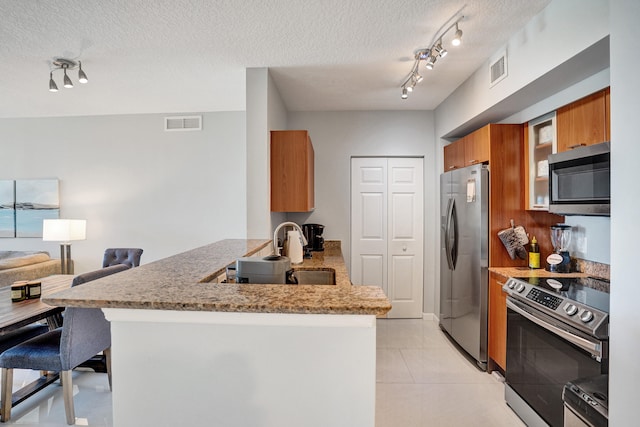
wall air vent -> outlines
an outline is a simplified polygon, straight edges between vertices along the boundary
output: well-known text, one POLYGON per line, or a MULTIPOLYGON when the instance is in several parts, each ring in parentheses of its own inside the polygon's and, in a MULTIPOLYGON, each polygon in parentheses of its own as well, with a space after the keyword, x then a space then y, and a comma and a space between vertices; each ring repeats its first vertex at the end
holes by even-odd
POLYGON ((173 116, 171 117, 165 117, 165 131, 183 131, 202 130, 202 116, 173 116))
POLYGON ((508 73, 507 64, 507 55, 505 50, 498 55, 496 59, 490 62, 490 87, 492 87, 507 77, 508 73))

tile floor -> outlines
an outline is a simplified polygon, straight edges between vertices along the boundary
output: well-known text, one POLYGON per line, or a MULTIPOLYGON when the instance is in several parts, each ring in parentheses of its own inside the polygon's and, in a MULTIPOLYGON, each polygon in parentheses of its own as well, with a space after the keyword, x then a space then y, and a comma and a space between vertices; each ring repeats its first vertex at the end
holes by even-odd
POLYGON ((474 363, 462 355, 438 327, 437 322, 429 320, 403 320, 379 319, 377 325, 377 364, 376 427, 436 427, 473 425, 474 426, 508 427, 525 426, 506 404, 504 400, 504 384, 492 376, 479 370, 474 363))
MULTIPOLYGON (((398 320, 380 319, 377 325, 377 380, 376 427, 417 427, 422 426, 437 427, 470 425, 477 426, 523 426, 522 421, 505 405, 503 397, 503 384, 490 375, 480 371, 475 365, 461 354, 439 329, 436 322, 429 320, 398 320)), ((91 371, 74 371, 74 388, 76 412, 76 425, 108 427, 113 425, 111 393, 109 392, 106 374, 95 373, 91 371)), ((62 427, 66 426, 61 387, 55 383, 28 400, 13 408, 12 419, 4 425, 62 427)), ((14 374, 14 389, 30 381, 36 376, 37 372, 16 370, 14 374)))

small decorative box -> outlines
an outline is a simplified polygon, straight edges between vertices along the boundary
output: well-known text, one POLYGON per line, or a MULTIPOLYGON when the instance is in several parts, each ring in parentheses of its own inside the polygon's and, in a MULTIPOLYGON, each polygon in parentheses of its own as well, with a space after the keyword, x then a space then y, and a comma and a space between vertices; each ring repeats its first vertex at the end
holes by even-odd
POLYGON ((26 298, 29 299, 39 299, 41 295, 41 281, 39 280, 32 280, 27 283, 26 294, 26 298))
POLYGON ((11 296, 12 302, 17 302, 25 300, 27 296, 27 285, 28 281, 15 281, 11 286, 11 296))

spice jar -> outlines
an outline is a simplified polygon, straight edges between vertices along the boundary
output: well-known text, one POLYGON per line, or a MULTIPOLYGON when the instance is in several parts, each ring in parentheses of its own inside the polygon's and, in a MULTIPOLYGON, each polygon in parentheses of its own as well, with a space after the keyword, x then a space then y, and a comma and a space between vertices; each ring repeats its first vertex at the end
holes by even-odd
POLYGON ((11 286, 11 296, 12 302, 17 302, 25 300, 27 296, 27 285, 28 281, 15 281, 11 286))

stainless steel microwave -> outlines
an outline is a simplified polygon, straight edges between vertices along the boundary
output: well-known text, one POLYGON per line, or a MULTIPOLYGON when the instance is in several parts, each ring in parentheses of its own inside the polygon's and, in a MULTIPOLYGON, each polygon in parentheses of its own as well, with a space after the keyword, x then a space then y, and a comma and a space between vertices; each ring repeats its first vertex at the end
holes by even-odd
POLYGON ((610 216, 610 142, 604 143, 581 147, 564 152, 549 155, 549 212, 564 215, 610 216))

